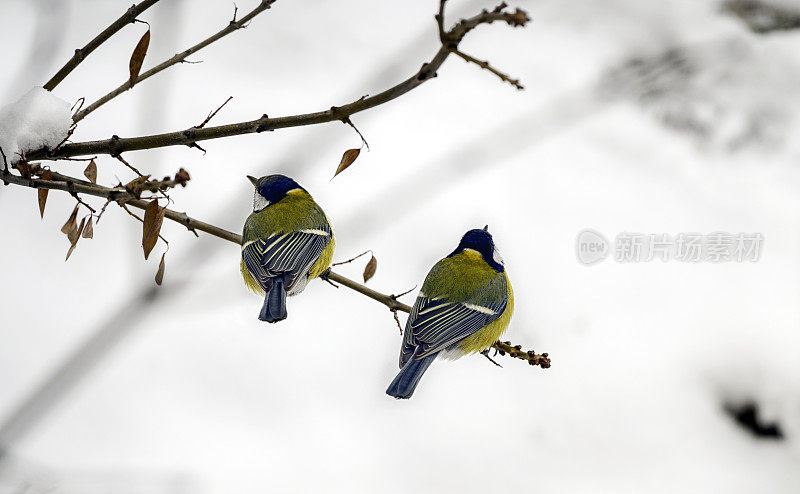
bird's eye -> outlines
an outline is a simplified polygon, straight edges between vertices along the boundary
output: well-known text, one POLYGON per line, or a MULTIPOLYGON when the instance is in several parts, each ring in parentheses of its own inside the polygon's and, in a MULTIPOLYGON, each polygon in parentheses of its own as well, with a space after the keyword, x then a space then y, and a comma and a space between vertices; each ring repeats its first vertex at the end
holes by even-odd
POLYGON ((496 246, 493 250, 493 259, 496 263, 500 265, 504 265, 504 262, 496 246))
POLYGON ((253 211, 258 212, 262 210, 270 204, 269 201, 256 190, 254 194, 253 207, 253 211))

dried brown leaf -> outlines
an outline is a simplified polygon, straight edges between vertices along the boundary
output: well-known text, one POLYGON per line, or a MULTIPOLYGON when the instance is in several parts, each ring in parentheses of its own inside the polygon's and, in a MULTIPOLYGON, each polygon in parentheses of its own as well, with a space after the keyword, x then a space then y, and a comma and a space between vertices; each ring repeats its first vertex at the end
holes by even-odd
POLYGON ((131 89, 136 83, 147 52, 150 40, 150 30, 148 29, 144 34, 136 46, 131 56, 129 64, 130 76, 129 81, 131 89))
POLYGON ((93 183, 97 184, 97 167, 95 161, 92 159, 89 164, 83 172, 86 177, 93 183))
POLYGON ((349 149, 343 153, 339 166, 337 168, 333 178, 350 166, 356 159, 360 153, 360 149, 349 149))
POLYGON ((76 244, 85 226, 86 218, 82 218, 80 225, 74 229, 70 230, 67 234, 68 239, 71 244, 76 244))
POLYGON ((153 200, 146 206, 143 224, 143 232, 142 243, 145 259, 148 258, 158 239, 160 230, 162 225, 165 212, 165 208, 159 208, 157 200, 153 200))
POLYGON ((65 262, 68 260, 75 248, 77 244, 76 242, 75 244, 71 244, 68 250, 65 260, 65 262))
POLYGON ((377 268, 377 258, 373 255, 365 267, 363 274, 363 278, 365 283, 374 276, 377 268))
MULTIPOLYGON (((47 199, 49 193, 49 189, 42 188, 37 191, 38 197, 38 203, 41 217, 43 218, 45 208, 47 199)), ((50 181, 52 178, 52 171, 48 169, 43 171, 41 175, 41 179, 50 181)))
POLYGON ((90 215, 88 222, 87 222, 82 234, 82 237, 90 239, 93 238, 93 219, 90 215))
POLYGON ((65 234, 69 235, 71 231, 75 230, 77 227, 77 221, 76 221, 79 205, 76 205, 74 209, 65 224, 61 228, 61 232, 65 234))
POLYGON ((83 218, 81 222, 79 227, 72 231, 68 234, 68 238, 71 244, 65 259, 65 263, 69 258, 76 246, 83 230, 85 226, 86 218, 83 218))
POLYGON ((160 286, 162 284, 164 275, 165 267, 165 254, 164 252, 160 261, 157 272, 155 276, 155 280, 156 284, 160 286))

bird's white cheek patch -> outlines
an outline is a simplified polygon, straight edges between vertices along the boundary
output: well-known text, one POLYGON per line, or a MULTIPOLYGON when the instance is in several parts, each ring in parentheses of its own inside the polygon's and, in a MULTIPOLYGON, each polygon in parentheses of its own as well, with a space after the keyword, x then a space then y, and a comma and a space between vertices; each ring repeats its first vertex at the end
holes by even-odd
POLYGON ((257 212, 262 210, 270 204, 268 200, 265 198, 256 190, 254 194, 253 207, 253 212, 257 212))
POLYGON ((496 263, 500 265, 504 265, 504 262, 497 248, 494 248, 493 253, 493 259, 496 263))

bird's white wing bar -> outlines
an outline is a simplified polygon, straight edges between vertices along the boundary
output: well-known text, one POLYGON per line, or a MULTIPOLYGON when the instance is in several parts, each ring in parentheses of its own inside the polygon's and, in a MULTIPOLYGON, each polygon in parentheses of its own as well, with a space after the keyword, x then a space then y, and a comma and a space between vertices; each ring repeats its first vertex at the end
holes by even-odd
POLYGON ((497 312, 487 307, 485 307, 465 302, 465 303, 462 304, 469 309, 486 314, 490 315, 494 315, 498 313, 497 312))
POLYGON ((489 307, 465 302, 459 303, 449 303, 443 300, 434 301, 426 297, 418 297, 414 307, 407 322, 404 338, 404 350, 401 354, 401 364, 410 357, 410 353, 414 352, 413 347, 418 347, 415 354, 418 359, 445 349, 452 344, 474 333, 498 317, 505 310, 507 303, 507 297, 497 301, 489 307))
POLYGON ((275 235, 271 235, 266 239, 257 239, 246 243, 243 247, 243 259, 248 270, 264 289, 268 290, 272 283, 271 279, 277 276, 282 276, 287 287, 290 291, 300 279, 307 274, 308 270, 320 255, 329 242, 330 233, 323 230, 318 230, 321 234, 304 231, 297 231, 275 235))
POLYGON ((329 232, 317 229, 303 229, 305 230, 300 230, 301 233, 306 233, 315 235, 328 236, 329 236, 329 232))

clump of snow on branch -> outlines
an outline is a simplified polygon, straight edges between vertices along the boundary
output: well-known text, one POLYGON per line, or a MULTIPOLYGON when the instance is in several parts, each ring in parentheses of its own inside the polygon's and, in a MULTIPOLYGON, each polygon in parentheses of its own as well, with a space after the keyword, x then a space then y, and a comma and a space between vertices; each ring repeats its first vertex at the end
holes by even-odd
POLYGON ((0 146, 10 163, 17 161, 22 154, 35 150, 43 148, 51 149, 59 145, 67 136, 72 122, 70 104, 54 95, 41 87, 34 87, 18 100, 0 108, 0 146))

